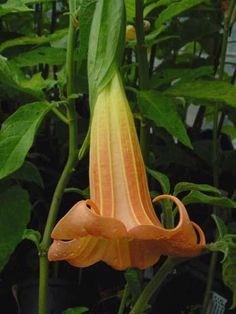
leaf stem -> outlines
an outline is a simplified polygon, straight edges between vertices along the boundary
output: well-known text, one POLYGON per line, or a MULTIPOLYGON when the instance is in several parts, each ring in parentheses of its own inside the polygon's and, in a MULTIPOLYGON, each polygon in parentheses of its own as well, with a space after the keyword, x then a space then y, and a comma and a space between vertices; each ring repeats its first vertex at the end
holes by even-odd
MULTIPOLYGON (((39 293, 39 314, 47 314, 47 297, 48 275, 48 264, 47 253, 51 240, 50 236, 56 220, 57 215, 64 191, 65 188, 73 172, 77 162, 78 146, 77 133, 77 121, 75 105, 73 99, 69 99, 67 109, 67 117, 69 125, 69 149, 68 158, 63 171, 56 187, 52 200, 44 232, 42 241, 40 244, 40 250, 39 254, 40 258, 39 293)), ((67 50, 66 68, 67 80, 67 97, 74 92, 74 52, 75 34, 76 30, 73 24, 73 13, 76 9, 76 0, 69 0, 70 16, 67 50)))
POLYGON ((159 288, 162 284, 166 278, 173 269, 177 263, 177 259, 173 260, 175 259, 168 257, 157 272, 153 278, 146 286, 139 297, 131 311, 130 314, 142 314, 147 309, 149 301, 154 294, 159 288))
POLYGON ((119 307, 118 314, 123 314, 125 310, 126 304, 127 299, 129 294, 129 289, 128 284, 126 284, 123 292, 121 302, 119 307))

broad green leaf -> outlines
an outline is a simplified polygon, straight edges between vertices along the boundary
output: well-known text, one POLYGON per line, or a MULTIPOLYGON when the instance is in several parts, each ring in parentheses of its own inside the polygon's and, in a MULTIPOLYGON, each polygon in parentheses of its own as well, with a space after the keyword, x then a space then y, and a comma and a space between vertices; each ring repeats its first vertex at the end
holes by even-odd
POLYGON ((115 70, 122 58, 125 32, 124 23, 124 4, 122 0, 112 1, 101 0, 97 2, 92 22, 89 40, 88 63, 88 72, 90 95, 90 104, 91 112, 93 112, 93 106, 98 94, 109 82, 113 76, 115 70))
POLYGON ((0 16, 2 16, 11 13, 25 12, 29 11, 33 11, 34 10, 29 8, 23 3, 26 1, 20 0, 9 0, 3 4, 0 5, 0 16))
POLYGON ((12 186, 0 194, 0 252, 0 272, 8 261, 10 256, 14 251, 17 245, 21 242, 24 231, 30 219, 31 205, 29 201, 29 197, 28 192, 20 187, 16 186, 12 186))
POLYGON ((85 307, 76 307, 74 308, 68 308, 67 310, 63 311, 63 314, 82 314, 88 312, 89 309, 85 307))
POLYGON ((164 23, 168 22, 170 20, 174 17, 195 6, 205 1, 203 0, 181 0, 183 1, 175 2, 171 4, 159 14, 155 24, 156 29, 160 29, 164 23))
POLYGON ((50 109, 52 107, 46 102, 36 102, 34 103, 28 104, 21 107, 3 123, 0 133, 0 178, 3 178, 12 173, 21 167, 27 154, 33 143, 35 135, 39 127, 41 122, 50 109))
POLYGON ((40 47, 33 49, 33 50, 22 53, 15 58, 10 60, 12 61, 20 67, 31 66, 37 65, 39 64, 60 65, 65 63, 66 55, 66 53, 64 49, 57 48, 51 47, 40 47))
POLYGON ((147 172, 156 180, 158 181, 162 188, 163 193, 165 194, 169 194, 170 192, 170 182, 168 177, 164 174, 160 172, 152 170, 148 168, 147 167, 147 172))
POLYGON ((222 270, 223 280, 224 284, 230 288, 232 290, 233 294, 233 300, 231 308, 232 309, 236 307, 236 235, 226 234, 225 236, 218 241, 214 243, 208 244, 206 247, 212 251, 219 251, 223 253, 224 253, 224 258, 222 262, 223 265, 222 270))
POLYGON ((132 23, 134 22, 135 14, 135 0, 125 0, 126 13, 126 17, 127 21, 132 23))
POLYGON ((25 36, 7 40, 0 44, 0 53, 4 51, 6 49, 17 46, 26 46, 31 45, 35 46, 42 45, 42 44, 54 42, 66 36, 68 32, 68 29, 62 29, 57 31, 52 34, 48 35, 49 36, 29 37, 25 36))
POLYGON ((139 92, 138 95, 140 110, 143 116, 155 122, 157 126, 165 128, 171 135, 175 137, 181 142, 185 145, 191 148, 192 146, 189 138, 186 131, 185 126, 180 117, 177 111, 176 106, 172 98, 167 97, 158 92, 154 90, 139 92))
POLYGON ((220 104, 224 104, 229 106, 236 107, 236 87, 228 82, 222 81, 216 81, 198 80, 198 81, 175 84, 174 86, 166 90, 164 94, 177 97, 184 97, 193 101, 201 102, 202 105, 205 105, 207 103, 220 104))
POLYGON ((176 196, 180 193, 185 191, 189 191, 192 190, 206 192, 213 193, 219 195, 222 193, 216 188, 210 185, 206 184, 197 184, 189 182, 181 182, 177 184, 176 185, 174 191, 174 195, 176 196))
POLYGON ((41 238, 41 236, 40 232, 32 229, 25 229, 22 237, 22 240, 28 240, 33 242, 38 249, 39 249, 40 246, 39 246, 41 238))
POLYGON ((30 79, 25 77, 23 73, 15 64, 10 62, 4 57, 0 56, 0 89, 10 97, 16 97, 20 94, 24 98, 28 100, 35 100, 44 99, 45 97, 43 89, 51 88, 57 81, 51 80, 44 80, 41 75, 41 73, 37 73, 30 79))
POLYGON ((94 12, 96 3, 96 0, 83 0, 81 4, 80 10, 79 13, 79 40, 78 61, 78 68, 80 68, 81 63, 85 60, 87 59, 88 51, 88 46, 90 30, 94 12))
POLYGON ((43 180, 36 166, 30 162, 26 161, 25 161, 21 168, 12 174, 10 178, 17 179, 15 180, 30 182, 34 183, 39 186, 39 187, 44 188, 44 185, 43 180))
POLYGON ((209 205, 222 207, 229 208, 236 208, 236 201, 234 201, 226 197, 219 197, 208 195, 205 194, 199 191, 191 191, 188 195, 184 197, 182 201, 183 201, 184 204, 199 203, 207 204, 209 205))

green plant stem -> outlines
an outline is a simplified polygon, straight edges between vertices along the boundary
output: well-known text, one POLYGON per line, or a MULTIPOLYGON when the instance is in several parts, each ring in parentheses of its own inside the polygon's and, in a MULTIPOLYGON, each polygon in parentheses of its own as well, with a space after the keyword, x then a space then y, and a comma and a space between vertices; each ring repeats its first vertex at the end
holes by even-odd
MULTIPOLYGON (((219 180, 218 147, 218 139, 220 132, 218 125, 219 109, 219 105, 217 104, 214 111, 213 124, 213 150, 212 154, 213 170, 213 182, 214 186, 219 187, 219 180)), ((219 80, 223 80, 224 74, 225 63, 226 55, 230 25, 231 20, 235 5, 235 0, 232 0, 230 4, 229 8, 224 21, 224 29, 222 45, 221 53, 220 57, 219 74, 219 80)), ((210 266, 209 268, 206 288, 201 313, 204 314, 207 312, 208 307, 211 295, 212 288, 214 280, 214 274, 218 259, 218 255, 217 252, 213 252, 211 256, 210 266)), ((216 208, 215 208, 213 213, 218 214, 216 208)))
MULTIPOLYGON (((40 244, 40 249, 39 256, 40 260, 39 291, 39 314, 47 314, 47 297, 48 275, 48 264, 47 253, 51 240, 50 235, 55 224, 58 211, 65 188, 73 172, 77 162, 78 147, 77 134, 77 124, 76 111, 74 101, 70 98, 67 108, 67 117, 69 124, 69 147, 68 158, 66 164, 56 187, 52 200, 44 232, 42 241, 40 244)), ((76 6, 75 0, 69 0, 70 16, 67 51, 66 67, 67 81, 67 97, 74 92, 74 55, 75 33, 75 29, 73 23, 73 12, 75 12, 76 6)))
POLYGON ((173 260, 175 259, 168 257, 164 263, 162 265, 153 278, 146 286, 139 297, 132 309, 130 313, 131 314, 142 314, 146 310, 149 301, 164 281, 168 275, 173 269, 177 263, 177 259, 173 260))
MULTIPOLYGON (((144 45, 144 36, 143 13, 143 8, 144 4, 143 0, 136 0, 135 3, 136 12, 135 23, 137 42, 136 50, 137 58, 139 66, 138 68, 139 74, 139 86, 141 90, 142 90, 146 89, 149 85, 149 68, 147 56, 147 50, 145 46, 144 45)), ((146 122, 141 122, 140 129, 140 145, 143 157, 145 163, 148 164, 148 129, 145 123, 146 122)))
POLYGON ((68 125, 69 125, 69 122, 66 116, 63 115, 65 114, 63 114, 56 108, 52 108, 52 112, 63 122, 68 125))
POLYGON ((118 314, 123 314, 125 310, 127 298, 128 298, 129 292, 128 284, 126 284, 124 289, 120 305, 119 307, 118 314))

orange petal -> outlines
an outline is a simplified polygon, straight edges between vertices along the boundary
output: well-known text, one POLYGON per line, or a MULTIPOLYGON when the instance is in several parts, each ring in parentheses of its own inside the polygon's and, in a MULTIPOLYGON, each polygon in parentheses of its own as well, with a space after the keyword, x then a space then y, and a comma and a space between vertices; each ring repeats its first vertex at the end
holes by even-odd
POLYGON ((123 223, 118 220, 114 218, 101 216, 97 213, 98 211, 95 204, 91 201, 80 201, 73 206, 68 212, 56 225, 51 235, 53 239, 68 240, 85 236, 90 235, 113 239, 124 237, 127 237, 127 231, 123 223), (90 208, 87 206, 89 204, 90 208))

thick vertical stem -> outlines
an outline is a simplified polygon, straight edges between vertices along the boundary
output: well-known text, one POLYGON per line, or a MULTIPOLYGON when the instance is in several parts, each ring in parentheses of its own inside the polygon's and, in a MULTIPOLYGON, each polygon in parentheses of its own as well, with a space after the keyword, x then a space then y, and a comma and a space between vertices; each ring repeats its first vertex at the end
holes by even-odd
POLYGON ((174 260, 171 258, 169 256, 157 272, 153 278, 146 286, 142 292, 134 306, 131 311, 130 314, 142 314, 146 310, 148 303, 152 297, 159 288, 171 271, 172 271, 176 264, 174 260))
MULTIPOLYGON (((42 241, 40 244, 40 253, 39 251, 40 260, 39 293, 39 314, 47 314, 47 297, 48 275, 48 264, 47 253, 50 243, 50 235, 55 223, 58 211, 65 188, 77 163, 77 149, 78 145, 77 140, 77 122, 76 111, 74 101, 68 98, 67 115, 69 123, 69 147, 68 158, 66 164, 56 187, 52 200, 44 232, 42 241)), ((74 92, 74 53, 75 33, 75 29, 73 23, 73 14, 76 8, 76 0, 69 0, 70 16, 70 21, 68 39, 66 64, 67 84, 67 98, 74 92)))

